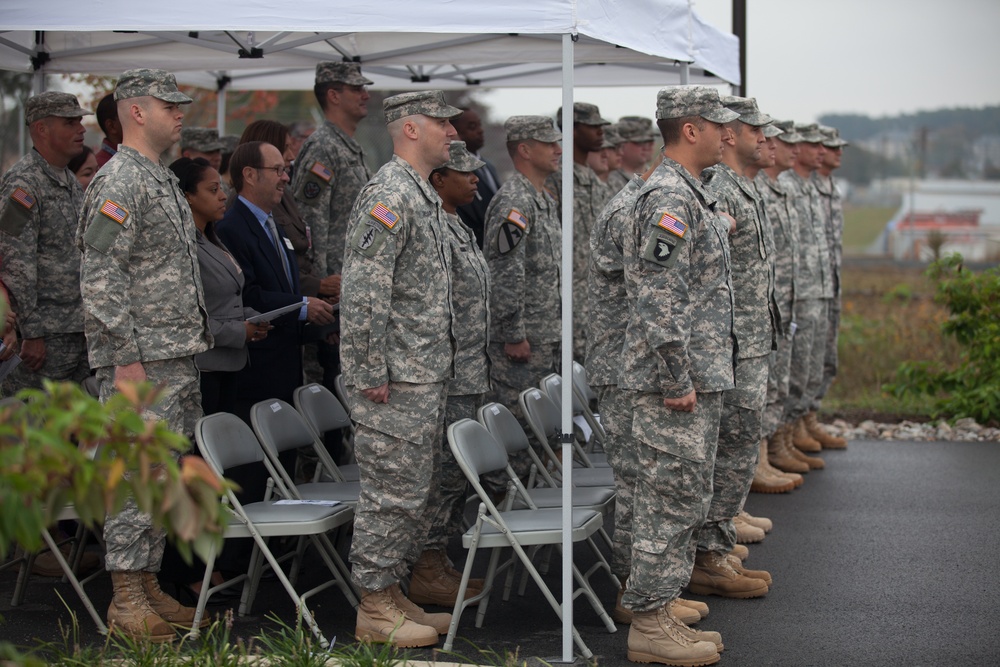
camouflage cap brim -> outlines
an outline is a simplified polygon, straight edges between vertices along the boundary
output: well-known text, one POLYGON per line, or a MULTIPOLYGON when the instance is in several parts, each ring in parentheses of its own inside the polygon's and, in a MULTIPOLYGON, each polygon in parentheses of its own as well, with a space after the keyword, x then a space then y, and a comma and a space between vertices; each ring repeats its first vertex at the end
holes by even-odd
POLYGON ((719 108, 703 112, 699 114, 702 118, 715 123, 727 123, 740 118, 740 114, 720 106, 719 108))
POLYGON ((448 162, 443 167, 456 171, 466 173, 474 171, 486 165, 486 163, 471 153, 467 149, 466 142, 462 141, 453 141, 450 145, 450 157, 448 162))

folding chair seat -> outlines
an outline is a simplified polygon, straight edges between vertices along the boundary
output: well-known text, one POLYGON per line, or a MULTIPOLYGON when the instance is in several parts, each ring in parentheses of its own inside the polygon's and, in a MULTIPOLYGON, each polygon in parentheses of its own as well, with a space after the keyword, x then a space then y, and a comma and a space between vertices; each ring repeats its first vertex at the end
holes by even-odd
MULTIPOLYGON (((587 420, 584 414, 585 406, 583 401, 575 390, 571 390, 573 419, 576 438, 574 445, 575 456, 586 467, 609 467, 606 455, 603 451, 594 451, 595 442, 603 447, 605 434, 602 427, 597 423, 598 430, 594 429, 591 421, 587 420), (581 444, 586 445, 585 449, 581 444)), ((544 377, 540 382, 539 386, 561 413, 562 399, 562 378, 559 374, 553 373, 544 377)))
MULTIPOLYGON (((296 389, 293 395, 294 408, 300 413, 317 437, 321 444, 326 433, 337 429, 352 431, 353 426, 346 409, 341 401, 323 385, 313 383, 296 389)), ((317 470, 317 475, 323 468, 334 481, 357 481, 361 478, 357 463, 337 465, 325 447, 317 447, 315 450, 321 465, 317 470)), ((320 481, 318 476, 312 481, 320 481)))
MULTIPOLYGON (((231 514, 224 532, 224 538, 252 537, 255 545, 248 572, 217 586, 211 586, 211 575, 219 549, 213 547, 206 561, 205 573, 190 636, 197 636, 209 597, 217 591, 242 582, 244 586, 239 614, 246 615, 260 579, 264 559, 268 563, 311 631, 325 647, 327 642, 307 605, 307 598, 331 586, 337 586, 354 608, 359 602, 347 579, 347 568, 327 537, 327 533, 351 522, 354 516, 353 507, 343 503, 332 506, 284 504, 269 499, 271 487, 265 500, 242 505, 232 490, 227 491, 226 498, 231 514), (267 544, 267 537, 297 537, 306 536, 315 547, 332 575, 330 579, 300 595, 282 569, 267 544)), ((223 476, 226 470, 241 465, 266 462, 264 450, 251 429, 236 416, 224 412, 201 418, 196 425, 195 439, 200 453, 216 474, 223 476)))
MULTIPOLYGON (((476 523, 463 536, 463 546, 469 549, 444 650, 451 650, 462 613, 471 603, 479 602, 476 625, 481 628, 497 572, 520 562, 538 586, 557 616, 562 617, 561 607, 535 567, 524 547, 551 545, 561 548, 563 530, 561 509, 510 509, 511 497, 503 510, 499 509, 480 482, 480 475, 498 471, 505 471, 515 492, 526 499, 530 497, 508 462, 507 453, 483 425, 470 419, 462 419, 448 428, 448 441, 455 458, 480 500, 476 523), (464 599, 476 553, 479 548, 494 548, 487 573, 483 592, 468 600, 464 599), (499 562, 500 548, 511 547, 515 556, 501 566, 499 562)), ((574 599, 581 594, 587 599, 610 633, 618 629, 608 616, 587 580, 596 569, 609 567, 591 538, 601 527, 604 517, 593 509, 572 509, 570 530, 573 542, 586 542, 599 562, 584 574, 573 564, 573 575, 578 587, 573 594, 574 599)), ((585 658, 593 656, 574 626, 573 639, 585 658)))
MULTIPOLYGON (((534 437, 552 462, 560 476, 563 472, 560 460, 553 449, 550 439, 558 441, 561 437, 562 424, 560 410, 541 389, 529 388, 519 394, 519 405, 534 437)), ((574 468, 572 472, 572 482, 574 486, 597 486, 614 487, 613 473, 611 467, 596 467, 594 468, 574 468)))

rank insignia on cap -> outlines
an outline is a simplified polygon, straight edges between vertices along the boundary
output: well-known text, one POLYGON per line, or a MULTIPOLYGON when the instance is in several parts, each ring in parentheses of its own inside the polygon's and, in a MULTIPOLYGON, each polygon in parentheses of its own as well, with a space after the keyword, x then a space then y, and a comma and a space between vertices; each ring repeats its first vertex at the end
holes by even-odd
POLYGON ((521 212, 516 209, 511 209, 510 213, 508 214, 507 219, 515 224, 523 230, 527 227, 528 220, 521 212))
POLYGON ((398 215, 379 202, 375 206, 370 212, 370 215, 391 230, 399 220, 398 215))
POLYGON ((17 187, 10 196, 12 200, 29 210, 33 207, 36 202, 35 198, 30 195, 24 188, 17 187))
POLYGON ((311 173, 328 182, 332 179, 333 173, 331 170, 321 163, 317 161, 313 165, 310 170, 311 173))
POLYGON ((106 216, 119 224, 123 224, 129 215, 128 211, 116 203, 110 200, 106 200, 104 204, 100 207, 100 212, 106 216))
POLYGON ((658 226, 674 234, 679 237, 683 238, 688 228, 686 224, 673 217, 668 213, 664 212, 658 223, 658 226))

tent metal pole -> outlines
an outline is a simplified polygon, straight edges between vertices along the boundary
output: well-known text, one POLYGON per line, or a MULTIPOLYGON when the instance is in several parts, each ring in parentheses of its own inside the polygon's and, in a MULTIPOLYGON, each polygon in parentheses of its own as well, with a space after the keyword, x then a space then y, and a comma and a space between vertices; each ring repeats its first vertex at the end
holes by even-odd
POLYGON ((218 80, 217 103, 217 126, 218 134, 220 138, 226 133, 226 128, 227 92, 229 85, 229 77, 222 73, 218 80))
POLYGON ((680 85, 689 85, 690 81, 690 64, 683 61, 680 65, 680 85))
POLYGON ((574 214, 573 159, 574 35, 567 33, 562 36, 562 121, 563 134, 561 214, 562 218, 561 305, 562 439, 563 478, 562 483, 562 608, 562 662, 573 663, 573 577, 572 506, 572 463, 573 459, 572 396, 573 334, 573 266, 574 214))

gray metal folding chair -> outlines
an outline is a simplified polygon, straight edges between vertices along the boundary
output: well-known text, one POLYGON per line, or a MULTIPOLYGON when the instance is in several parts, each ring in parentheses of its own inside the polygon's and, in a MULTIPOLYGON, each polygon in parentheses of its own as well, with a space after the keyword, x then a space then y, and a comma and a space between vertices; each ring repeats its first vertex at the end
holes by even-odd
MULTIPOLYGON (((589 411, 580 395, 576 393, 575 388, 571 388, 572 404, 572 411, 574 418, 574 432, 576 436, 574 443, 574 449, 576 457, 583 466, 591 468, 600 467, 609 467, 606 454, 602 451, 594 451, 594 445, 599 443, 603 449, 605 434, 599 423, 587 420, 585 410, 589 411), (594 430, 592 423, 597 424, 599 430, 594 430), (586 426, 585 430, 580 422, 586 426)), ((562 399, 562 377, 555 372, 544 377, 540 382, 539 386, 553 402, 557 409, 561 411, 562 399)))
MULTIPOLYGON (((326 433, 337 429, 352 431, 353 426, 347 411, 341 401, 323 385, 313 383, 298 388, 294 391, 293 402, 295 407, 315 434, 321 444, 326 433)), ((360 477, 358 465, 354 463, 339 465, 334 462, 325 446, 314 449, 321 464, 317 469, 317 475, 324 469, 334 481, 358 481, 360 477)), ((321 481, 318 476, 312 481, 321 481)))
MULTIPOLYGON (((527 492, 509 464, 506 452, 483 425, 470 419, 462 419, 448 428, 448 442, 456 460, 480 499, 476 524, 463 535, 463 546, 469 549, 444 650, 451 650, 462 613, 471 603, 479 601, 476 625, 481 627, 498 567, 500 548, 511 547, 518 560, 510 559, 503 568, 519 561, 538 586, 557 616, 562 617, 561 605, 553 595, 532 562, 524 547, 551 545, 561 548, 563 526, 561 509, 498 509, 480 481, 480 475, 502 470, 506 472, 516 493, 527 499, 527 492), (491 557, 483 592, 473 598, 464 600, 476 551, 480 548, 493 548, 494 552, 491 557)), ((573 542, 586 542, 600 562, 608 564, 590 537, 601 527, 603 516, 593 509, 573 509, 571 513, 571 533, 573 542)), ((573 576, 578 586, 572 597, 585 596, 610 632, 615 632, 617 628, 604 609, 583 573, 573 564, 573 576)), ((593 655, 574 626, 573 631, 574 640, 584 657, 589 658, 593 655)))
POLYGON ((591 445, 595 444, 605 445, 606 433, 600 420, 599 415, 592 407, 598 404, 598 397, 589 384, 585 367, 574 360, 572 373, 573 391, 580 403, 581 414, 591 429, 595 437, 591 440, 591 445))
POLYGON ((349 414, 351 409, 350 403, 348 397, 346 387, 346 382, 342 374, 338 374, 335 378, 334 383, 334 391, 337 397, 349 414))
MULTIPOLYGON (((528 388, 519 394, 519 404, 523 414, 535 439, 552 462, 561 480, 563 470, 562 465, 552 446, 552 442, 560 440, 562 427, 560 410, 542 390, 537 388, 528 388)), ((601 486, 614 488, 614 479, 611 467, 594 467, 592 468, 574 468, 572 472, 573 486, 601 486)))
MULTIPOLYGON (((242 582, 244 586, 239 613, 245 616, 262 574, 262 559, 266 560, 312 632, 325 647, 327 642, 306 603, 307 598, 331 586, 338 586, 353 608, 357 606, 358 599, 344 574, 346 567, 327 538, 327 533, 352 521, 354 516, 353 507, 343 503, 332 506, 297 504, 284 504, 268 499, 243 505, 231 489, 226 496, 231 514, 224 533, 225 538, 252 537, 255 545, 248 573, 216 586, 211 586, 211 576, 218 550, 213 548, 206 561, 205 573, 190 636, 197 636, 209 597, 217 591, 242 582), (308 536, 332 575, 330 579, 300 595, 295 588, 268 547, 267 538, 308 536)), ((224 412, 201 418, 196 425, 195 439, 200 453, 216 474, 223 476, 226 470, 236 466, 267 461, 264 450, 251 429, 236 416, 224 412)))

